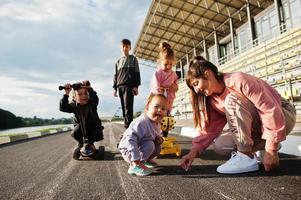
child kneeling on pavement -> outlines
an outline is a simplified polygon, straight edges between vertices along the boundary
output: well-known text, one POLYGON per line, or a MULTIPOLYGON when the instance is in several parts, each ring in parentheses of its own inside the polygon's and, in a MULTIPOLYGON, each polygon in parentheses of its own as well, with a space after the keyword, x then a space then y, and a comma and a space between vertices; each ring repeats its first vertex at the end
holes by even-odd
POLYGON ((128 174, 142 176, 146 176, 152 173, 151 169, 158 165, 152 159, 157 156, 158 156, 161 150, 161 146, 163 139, 160 133, 161 133, 160 126, 162 118, 166 115, 168 102, 165 96, 160 94, 151 94, 148 98, 144 113, 133 121, 128 128, 124 133, 119 145, 119 149, 125 161, 129 163, 130 165, 128 170, 128 174))
POLYGON ((68 83, 63 86, 65 93, 63 97, 60 102, 60 111, 74 114, 74 129, 71 135, 78 143, 78 148, 82 148, 81 153, 85 155, 91 155, 95 152, 95 148, 94 143, 98 141, 103 140, 103 127, 100 119, 97 112, 97 106, 99 102, 99 99, 96 93, 91 86, 89 81, 85 81, 76 83, 72 85, 68 83), (73 99, 70 103, 69 101, 69 94, 73 88, 75 95, 73 99), (87 145, 83 148, 84 143, 87 145))

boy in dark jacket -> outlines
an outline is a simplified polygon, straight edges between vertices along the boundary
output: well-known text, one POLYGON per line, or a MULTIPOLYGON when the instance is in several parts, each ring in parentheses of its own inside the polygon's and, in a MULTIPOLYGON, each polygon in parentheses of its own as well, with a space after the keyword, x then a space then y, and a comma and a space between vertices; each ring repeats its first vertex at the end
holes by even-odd
POLYGON ((127 128, 133 120, 133 112, 134 96, 138 95, 138 87, 140 84, 140 73, 138 61, 134 55, 130 55, 129 53, 131 49, 131 42, 127 39, 123 39, 121 42, 121 48, 123 55, 116 63, 115 67, 114 82, 113 86, 114 90, 113 94, 116 98, 119 95, 121 103, 122 111, 124 119, 124 127, 127 128), (118 95, 116 94, 118 89, 118 95))
POLYGON ((60 111, 74 114, 74 129, 72 133, 73 138, 78 141, 78 148, 82 148, 81 151, 84 155, 90 155, 95 152, 95 148, 94 143, 103 139, 103 127, 100 119, 97 112, 97 106, 99 102, 98 96, 91 86, 89 81, 84 81, 81 83, 76 83, 71 85, 68 83, 64 85, 65 94, 64 95, 60 102, 60 111), (75 93, 74 99, 69 103, 69 92, 73 89, 75 93), (86 144, 84 149, 83 147, 84 143, 86 144))

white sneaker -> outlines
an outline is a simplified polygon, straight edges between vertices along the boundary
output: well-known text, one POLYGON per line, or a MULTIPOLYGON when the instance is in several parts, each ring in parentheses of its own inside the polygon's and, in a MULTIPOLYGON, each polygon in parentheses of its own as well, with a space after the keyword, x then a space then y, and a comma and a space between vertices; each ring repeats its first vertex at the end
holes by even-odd
POLYGON ((224 174, 233 174, 249 172, 257 171, 259 168, 256 156, 255 156, 252 158, 242 153, 238 152, 232 152, 231 154, 231 158, 225 163, 221 165, 217 168, 217 172, 224 174))

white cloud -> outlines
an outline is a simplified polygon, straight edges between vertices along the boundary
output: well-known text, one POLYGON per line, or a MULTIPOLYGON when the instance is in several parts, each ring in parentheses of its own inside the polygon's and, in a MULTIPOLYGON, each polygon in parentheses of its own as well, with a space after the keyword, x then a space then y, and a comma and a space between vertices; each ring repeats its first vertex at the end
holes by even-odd
POLYGON ((0 17, 5 17, 13 19, 28 21, 33 21, 37 22, 51 19, 52 20, 56 20, 63 19, 67 16, 68 10, 67 4, 63 4, 59 3, 59 0, 53 0, 51 1, 30 1, 32 2, 24 1, 10 1, 1 5, 0 10, 0 17))
POLYGON ((107 18, 112 10, 109 8, 119 8, 120 1, 116 1, 116 3, 111 3, 108 1, 75 0, 77 1, 71 0, 50 0, 26 0, 20 1, 14 0, 16 1, 7 1, 1 3, 0 12, 0 18, 6 18, 24 21, 39 22, 51 21, 68 22, 74 22, 80 18, 88 19, 87 23, 91 21, 98 22, 107 18))
MULTIPOLYGON (((0 1, 0 84, 6 86, 0 90, 0 108, 8 110, 19 116, 55 117, 71 116, 58 111, 58 103, 63 93, 57 90, 58 85, 68 82, 72 83, 78 81, 89 79, 98 93, 101 102, 99 110, 101 116, 113 115, 120 105, 119 99, 112 96, 112 82, 114 65, 121 53, 119 47, 120 40, 125 37, 129 38, 134 44, 139 34, 146 14, 151 2, 150 0, 116 0, 112 1, 96 0, 25 0, 21 1, 15 0, 0 1)), ((135 98, 135 111, 140 110, 149 91, 149 79, 152 69, 141 66, 142 83, 139 96, 135 98)))

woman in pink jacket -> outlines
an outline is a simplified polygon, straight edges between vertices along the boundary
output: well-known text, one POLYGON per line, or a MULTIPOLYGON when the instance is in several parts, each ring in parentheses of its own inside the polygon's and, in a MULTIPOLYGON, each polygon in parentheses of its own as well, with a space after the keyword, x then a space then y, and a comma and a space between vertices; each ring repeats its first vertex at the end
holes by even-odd
POLYGON ((227 174, 234 174, 255 171, 259 169, 257 159, 253 152, 265 149, 263 160, 263 164, 266 171, 270 171, 279 166, 278 150, 280 147, 280 142, 286 140, 286 135, 290 133, 294 126, 296 121, 296 111, 293 105, 281 97, 275 89, 259 78, 241 72, 231 73, 219 73, 216 66, 210 62, 205 60, 199 55, 195 60, 191 61, 186 80, 187 85, 190 89, 195 125, 200 131, 198 136, 193 139, 191 151, 181 159, 181 165, 186 171, 190 167, 195 157, 208 147, 213 142, 215 151, 219 153, 226 154, 232 152, 231 158, 225 163, 221 165, 217 168, 217 172, 227 174), (231 131, 221 134, 224 127, 227 123, 231 131))

